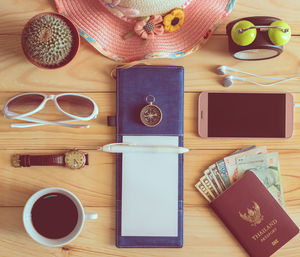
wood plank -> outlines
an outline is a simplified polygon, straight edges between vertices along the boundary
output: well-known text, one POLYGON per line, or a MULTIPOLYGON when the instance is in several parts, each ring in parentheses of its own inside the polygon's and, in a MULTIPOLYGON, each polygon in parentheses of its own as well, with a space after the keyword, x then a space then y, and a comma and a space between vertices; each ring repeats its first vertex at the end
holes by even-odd
POLYGON ((0 152, 3 153, 0 158, 0 163, 4 165, 0 169, 1 186, 0 189, 0 206, 24 206, 26 202, 33 193, 45 187, 62 187, 76 194, 85 206, 115 206, 115 158, 114 154, 110 154, 98 151, 86 151, 89 155, 89 165, 79 170, 73 170, 63 167, 41 167, 19 168, 12 167, 10 163, 11 155, 16 153, 27 154, 54 154, 62 153, 65 151, 46 151, 42 150, 36 151, 10 151, 6 150, 0 152))
MULTIPOLYGON (((90 128, 77 129, 55 126, 44 126, 29 128, 9 128, 10 124, 19 122, 16 120, 11 120, 1 116, 0 119, 0 149, 68 149, 72 148, 89 149, 95 149, 100 145, 106 144, 115 141, 115 128, 106 126, 108 115, 115 115, 115 93, 89 93, 84 94, 94 99, 100 108, 99 118, 85 123, 90 124, 90 128)), ((198 97, 199 93, 185 93, 185 132, 185 146, 191 149, 232 149, 241 148, 253 144, 253 141, 262 145, 267 145, 272 148, 281 149, 300 149, 300 108, 295 108, 295 127, 294 136, 290 139, 203 139, 198 136, 197 127, 197 113, 198 97)), ((59 114, 55 108, 53 103, 49 103, 41 113, 34 116, 46 120, 61 119, 65 117, 59 114)), ((20 92, 16 93, 2 93, 0 96, 0 107, 2 110, 6 101, 20 92)), ((295 92, 294 97, 295 102, 300 103, 300 94, 295 92)))
POLYGON ((83 39, 81 39, 82 44, 81 45, 77 55, 71 63, 62 68, 55 70, 40 69, 31 64, 24 56, 20 43, 20 35, 0 35, 0 74, 1 78, 0 85, 1 91, 52 91, 63 92, 67 91, 72 92, 95 91, 114 91, 114 80, 109 76, 112 69, 116 64, 111 60, 103 56, 92 47, 83 39))
MULTIPOLYGON (((0 162, 2 166, 0 169, 0 179, 1 183, 0 190, 0 206, 24 206, 29 197, 35 192, 46 187, 62 187, 76 194, 85 206, 93 207, 98 206, 115 206, 115 191, 116 185, 115 180, 115 159, 114 154, 105 153, 98 151, 87 151, 89 155, 90 165, 80 170, 72 170, 62 167, 43 167, 15 168, 10 165, 10 159, 11 155, 16 153, 29 154, 46 154, 61 153, 61 151, 49 151, 41 150, 37 151, 27 150, 0 150, 0 162)), ((210 165, 230 154, 233 150, 193 150, 185 154, 184 167, 184 202, 185 206, 206 206, 207 202, 194 187, 206 168, 210 165)), ((285 201, 287 207, 297 207, 300 203, 300 186, 299 159, 300 150, 293 151, 289 150, 280 150, 279 154, 282 179, 285 201)), ((270 152, 275 151, 269 148, 270 152)))
MULTIPOLYGON (((203 206, 199 207, 186 207, 185 210, 184 222, 185 226, 184 231, 184 247, 180 249, 119 249, 115 247, 115 210, 113 207, 91 208, 85 208, 86 211, 99 213, 99 219, 95 221, 87 221, 80 236, 68 245, 63 247, 53 248, 48 248, 37 244, 27 235, 23 227, 22 220, 22 208, 19 207, 1 208, 0 217, 1 222, 0 231, 0 255, 8 257, 22 256, 23 257, 39 256, 72 257, 98 256, 135 257, 141 256, 158 257, 162 256, 167 257, 188 256, 193 257, 204 256, 247 256, 243 249, 208 206, 203 206)), ((294 257, 299 255, 300 247, 300 237, 298 236, 291 241, 276 253, 274 256, 294 257)), ((298 207, 293 207, 286 210, 297 225, 300 225, 300 212, 298 207)))
MULTIPOLYGON (((111 115, 115 115, 115 95, 111 93, 107 94, 84 94, 96 100, 100 112, 97 119, 87 122, 76 122, 80 124, 90 124, 90 128, 75 129, 57 126, 43 126, 23 129, 15 128, 10 128, 10 124, 18 122, 17 120, 11 120, 1 116, 0 119, 0 148, 5 149, 62 149, 73 148, 96 149, 101 144, 105 144, 115 140, 115 127, 107 127, 107 116, 111 115)), ((40 114, 33 116, 38 118, 50 120, 59 119, 64 119, 65 117, 58 112, 55 107, 53 102, 49 102, 46 107, 42 110, 40 114)), ((2 109, 6 101, 14 95, 14 93, 3 93, 0 97, 0 104, 2 109)))
MULTIPOLYGON (((185 112, 184 116, 185 128, 184 134, 185 144, 188 148, 193 149, 231 149, 242 148, 252 144, 266 145, 270 148, 277 149, 299 149, 299 145, 298 145, 300 133, 298 132, 299 126, 298 121, 300 112, 299 108, 295 108, 294 117, 294 134, 292 138, 288 139, 227 139, 223 138, 219 139, 203 139, 198 136, 197 121, 197 112, 198 94, 194 93, 185 94, 185 112)), ((297 93, 294 94, 294 101, 299 104, 300 101, 300 95, 297 93)))
MULTIPOLYGON (((243 17, 254 16, 270 16, 277 17, 287 22, 291 26, 293 34, 300 34, 300 24, 299 17, 300 5, 298 1, 292 0, 288 0, 283 2, 279 1, 266 0, 262 1, 258 0, 253 0, 250 2, 246 0, 237 0, 234 8, 232 12, 221 27, 217 31, 218 34, 225 34, 225 25, 232 20, 243 17)), ((41 12, 56 11, 53 0, 45 0, 41 1, 31 0, 26 0, 26 3, 19 0, 4 1, 6 2, 1 6, 0 15, 0 34, 20 34, 25 23, 33 16, 41 12)))
MULTIPOLYGON (((0 35, 0 92, 13 91, 29 91, 84 92, 115 92, 115 82, 110 75, 111 71, 116 65, 116 63, 103 56, 82 39, 80 49, 74 60, 69 64, 62 68, 55 70, 40 69, 31 64, 23 55, 20 43, 20 39, 18 35, 0 35)), ((262 87, 251 85, 247 82, 235 81, 231 88, 224 88, 221 84, 223 77, 215 73, 216 66, 225 65, 230 66, 240 70, 267 76, 272 76, 277 78, 290 77, 296 74, 300 74, 299 62, 300 58, 299 46, 300 42, 300 37, 293 37, 290 42, 286 45, 283 53, 276 58, 254 62, 240 61, 231 57, 228 51, 227 36, 212 36, 211 40, 198 52, 182 58, 176 59, 161 59, 147 60, 148 64, 159 65, 175 65, 184 66, 185 70, 185 92, 214 90, 219 91, 277 91, 300 92, 299 81, 288 81, 273 87, 262 87)), ((273 81, 254 79, 254 81, 265 83, 273 81)), ((228 72, 228 75, 245 76, 228 72)))

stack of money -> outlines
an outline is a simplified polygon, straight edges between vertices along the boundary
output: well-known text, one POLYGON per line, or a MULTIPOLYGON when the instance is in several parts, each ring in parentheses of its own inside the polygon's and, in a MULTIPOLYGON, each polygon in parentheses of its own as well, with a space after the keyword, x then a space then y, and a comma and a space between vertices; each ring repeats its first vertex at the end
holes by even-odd
POLYGON ((276 200, 284 207, 284 202, 279 163, 278 154, 277 152, 267 153, 267 148, 264 146, 260 147, 252 146, 244 149, 239 150, 210 166, 205 170, 203 175, 195 186, 204 197, 210 202, 214 200, 248 171, 253 171, 256 175, 266 187, 276 200))

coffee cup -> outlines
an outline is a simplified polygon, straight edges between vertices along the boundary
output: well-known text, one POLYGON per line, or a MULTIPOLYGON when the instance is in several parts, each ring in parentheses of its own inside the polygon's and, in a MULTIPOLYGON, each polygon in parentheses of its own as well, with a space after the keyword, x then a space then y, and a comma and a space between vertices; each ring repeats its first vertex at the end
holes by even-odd
POLYGON ((84 225, 85 220, 94 220, 98 218, 98 213, 85 213, 82 205, 79 199, 72 193, 65 189, 52 187, 54 188, 46 188, 37 192, 30 197, 26 203, 23 213, 23 222, 26 231, 31 238, 40 244, 51 247, 57 247, 65 245, 74 240, 80 233, 84 225))

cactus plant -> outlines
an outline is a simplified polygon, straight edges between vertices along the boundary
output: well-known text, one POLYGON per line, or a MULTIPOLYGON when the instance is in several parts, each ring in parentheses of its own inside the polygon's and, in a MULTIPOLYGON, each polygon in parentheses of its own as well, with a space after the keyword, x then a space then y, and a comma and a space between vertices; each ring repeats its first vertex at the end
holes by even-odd
POLYGON ((22 42, 25 55, 36 65, 48 68, 54 68, 62 66, 68 62, 74 57, 74 48, 76 48, 75 54, 78 47, 78 39, 78 35, 75 27, 74 26, 76 33, 66 18, 60 15, 53 13, 44 13, 46 14, 41 14, 34 17, 27 23, 24 29, 22 42))

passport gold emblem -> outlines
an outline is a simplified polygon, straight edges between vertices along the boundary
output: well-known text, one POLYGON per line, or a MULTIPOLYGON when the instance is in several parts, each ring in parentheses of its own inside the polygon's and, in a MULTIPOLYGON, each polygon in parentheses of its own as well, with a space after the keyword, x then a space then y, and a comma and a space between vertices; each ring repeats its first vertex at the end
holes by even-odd
POLYGON ((255 202, 253 200, 253 204, 252 208, 247 208, 247 213, 243 213, 243 215, 239 210, 239 214, 242 219, 250 223, 252 225, 250 226, 255 226, 259 224, 263 221, 263 215, 261 215, 261 213, 259 205, 255 202))

